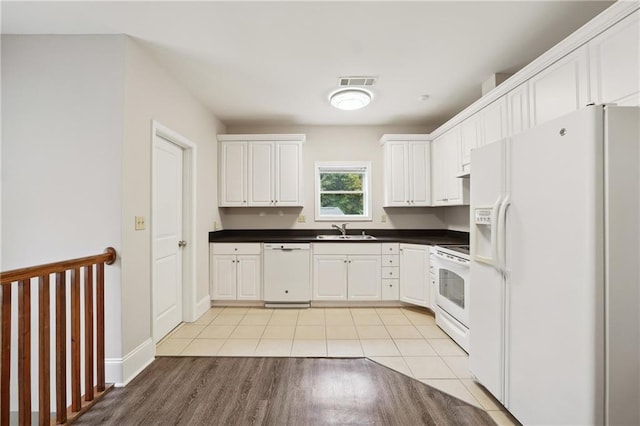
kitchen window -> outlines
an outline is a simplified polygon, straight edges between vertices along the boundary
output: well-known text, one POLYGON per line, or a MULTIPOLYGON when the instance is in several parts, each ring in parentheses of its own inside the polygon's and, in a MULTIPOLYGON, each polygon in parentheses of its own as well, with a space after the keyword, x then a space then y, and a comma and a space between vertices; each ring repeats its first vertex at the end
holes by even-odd
POLYGON ((370 180, 371 162, 318 162, 315 166, 316 198, 315 221, 322 221, 347 220, 354 221, 371 221, 371 213, 370 180))

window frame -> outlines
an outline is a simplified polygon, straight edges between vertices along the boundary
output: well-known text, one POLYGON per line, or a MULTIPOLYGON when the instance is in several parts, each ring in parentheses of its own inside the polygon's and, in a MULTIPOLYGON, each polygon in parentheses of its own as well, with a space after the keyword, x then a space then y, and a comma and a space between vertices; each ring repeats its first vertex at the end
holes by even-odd
POLYGON ((372 176, 371 162, 363 161, 351 161, 347 162, 341 161, 333 162, 316 162, 314 169, 315 191, 314 197, 315 199, 315 221, 331 221, 335 222, 344 221, 372 221, 372 207, 371 184, 372 176), (321 215, 321 186, 320 173, 328 169, 332 169, 338 172, 343 171, 345 174, 354 169, 364 169, 363 176, 363 205, 364 211, 362 215, 321 215))

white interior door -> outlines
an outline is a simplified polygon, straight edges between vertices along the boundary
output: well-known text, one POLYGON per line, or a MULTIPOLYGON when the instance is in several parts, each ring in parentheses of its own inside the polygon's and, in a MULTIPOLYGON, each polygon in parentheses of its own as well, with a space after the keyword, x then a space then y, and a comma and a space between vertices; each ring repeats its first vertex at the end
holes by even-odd
POLYGON ((156 342, 179 324, 182 320, 182 251, 178 243, 182 240, 183 220, 182 216, 183 210, 183 150, 176 145, 156 135, 154 139, 153 206, 152 241, 153 247, 153 289, 153 337, 156 342))

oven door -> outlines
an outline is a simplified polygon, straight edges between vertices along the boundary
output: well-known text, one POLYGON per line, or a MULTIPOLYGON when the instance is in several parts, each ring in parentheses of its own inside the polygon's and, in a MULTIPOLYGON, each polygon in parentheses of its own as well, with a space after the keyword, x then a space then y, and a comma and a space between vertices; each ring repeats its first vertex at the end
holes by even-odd
POLYGON ((462 260, 452 260, 436 254, 437 265, 436 276, 438 287, 437 305, 465 326, 469 328, 469 262, 462 260))

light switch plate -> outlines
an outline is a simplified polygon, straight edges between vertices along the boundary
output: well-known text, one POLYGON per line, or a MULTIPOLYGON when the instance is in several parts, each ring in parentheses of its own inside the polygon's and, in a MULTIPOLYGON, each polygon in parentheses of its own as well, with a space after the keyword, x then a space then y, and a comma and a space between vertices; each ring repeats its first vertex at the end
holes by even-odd
POLYGON ((306 222, 306 218, 305 215, 300 214, 298 217, 298 223, 304 223, 306 222))
POLYGON ((145 217, 143 216, 136 216, 135 219, 135 230, 144 230, 146 226, 145 221, 145 217))
POLYGON ((382 214, 381 217, 381 222, 383 223, 387 222, 387 216, 386 214, 382 214))

